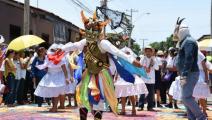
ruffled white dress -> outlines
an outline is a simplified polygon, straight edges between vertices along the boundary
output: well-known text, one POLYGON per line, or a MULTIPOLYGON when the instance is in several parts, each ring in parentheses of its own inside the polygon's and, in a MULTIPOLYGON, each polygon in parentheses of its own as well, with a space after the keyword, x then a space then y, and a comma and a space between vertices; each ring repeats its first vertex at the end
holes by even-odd
POLYGON ((124 80, 123 80, 119 75, 117 80, 114 84, 115 86, 115 90, 116 96, 117 98, 130 96, 143 94, 147 95, 148 93, 147 87, 146 86, 144 82, 141 78, 142 77, 140 77, 136 75, 134 75, 135 79, 135 83, 134 84, 132 83, 127 82, 124 80))
POLYGON ((181 99, 181 91, 182 91, 180 83, 180 76, 179 76, 175 78, 175 81, 173 81, 170 87, 169 91, 169 95, 173 96, 173 99, 180 101, 181 99))
POLYGON ((61 67, 62 65, 66 64, 64 57, 60 62, 56 65, 49 61, 48 60, 48 59, 46 60, 43 66, 41 64, 40 69, 46 66, 48 67, 48 71, 46 75, 42 78, 37 87, 34 93, 37 96, 48 98, 54 97, 58 97, 60 95, 64 95, 66 90, 66 85, 67 87, 65 80, 65 76, 63 71, 61 67))
POLYGON ((205 76, 204 71, 200 70, 199 80, 198 81, 195 86, 193 93, 193 97, 198 98, 204 98, 202 99, 207 98, 210 96, 210 90, 208 85, 205 81, 205 76))

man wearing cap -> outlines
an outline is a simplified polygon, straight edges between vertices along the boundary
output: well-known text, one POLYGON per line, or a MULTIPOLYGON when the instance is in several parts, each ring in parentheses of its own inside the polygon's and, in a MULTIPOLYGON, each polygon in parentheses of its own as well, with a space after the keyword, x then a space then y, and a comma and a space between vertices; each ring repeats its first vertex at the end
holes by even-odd
POLYGON ((196 41, 191 37, 188 26, 184 25, 181 25, 181 24, 184 19, 181 19, 181 20, 178 18, 174 32, 173 37, 174 40, 178 42, 179 51, 177 57, 176 62, 176 66, 178 71, 180 75, 182 91, 182 101, 184 104, 187 110, 188 119, 191 120, 206 120, 206 118, 205 116, 199 107, 193 96, 192 96, 195 85, 197 83, 199 76, 199 70, 197 62, 198 58, 198 46, 196 41))
MULTIPOLYGON (((153 54, 154 54, 154 50, 151 46, 147 46, 144 50, 145 56, 141 59, 141 63, 146 69, 146 73, 147 71, 148 77, 151 79, 147 79, 143 78, 148 90, 149 94, 148 93, 146 100, 147 98, 147 104, 148 102, 147 109, 149 111, 156 111, 153 109, 154 105, 154 98, 155 88, 154 90, 155 84, 155 70, 158 70, 159 68, 159 67, 158 63, 153 54)), ((138 111, 139 111, 143 110, 145 98, 146 97, 142 94, 139 99, 139 107, 138 111)))

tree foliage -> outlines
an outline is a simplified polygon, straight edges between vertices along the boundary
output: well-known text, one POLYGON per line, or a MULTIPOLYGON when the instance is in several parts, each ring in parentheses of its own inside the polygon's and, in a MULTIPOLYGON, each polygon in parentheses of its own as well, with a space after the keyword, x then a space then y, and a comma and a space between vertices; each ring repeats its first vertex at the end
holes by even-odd
POLYGON ((132 48, 133 52, 138 55, 140 54, 141 49, 139 44, 137 43, 133 43, 132 48))
POLYGON ((173 39, 173 35, 169 35, 171 36, 167 37, 166 41, 156 42, 151 43, 150 46, 151 46, 156 49, 164 51, 169 49, 170 47, 174 47, 175 43, 174 45, 173 39))

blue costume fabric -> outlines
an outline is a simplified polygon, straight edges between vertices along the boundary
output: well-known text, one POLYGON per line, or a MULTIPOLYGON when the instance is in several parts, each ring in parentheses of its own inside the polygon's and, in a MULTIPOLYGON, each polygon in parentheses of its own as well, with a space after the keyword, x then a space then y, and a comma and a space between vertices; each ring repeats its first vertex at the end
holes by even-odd
POLYGON ((83 56, 83 52, 81 52, 78 56, 77 61, 76 59, 77 63, 77 67, 78 66, 80 67, 74 71, 74 79, 78 80, 77 81, 77 84, 80 83, 80 82, 82 78, 82 76, 83 70, 85 66, 83 65, 85 65, 84 62, 83 56))

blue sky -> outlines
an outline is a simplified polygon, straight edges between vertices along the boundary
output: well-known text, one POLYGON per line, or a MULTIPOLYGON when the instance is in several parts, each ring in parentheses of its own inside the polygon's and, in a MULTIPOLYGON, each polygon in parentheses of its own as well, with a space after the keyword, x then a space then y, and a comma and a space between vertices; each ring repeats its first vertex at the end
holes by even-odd
MULTIPOLYGON (((190 27, 191 33, 194 38, 198 38, 204 34, 210 34, 210 12, 211 0, 109 0, 108 6, 109 8, 126 12, 126 10, 132 8, 139 11, 133 14, 133 23, 135 27, 133 31, 132 36, 141 46, 142 44, 141 39, 149 39, 145 43, 145 45, 155 41, 161 41, 166 39, 173 31, 177 17, 185 17, 186 19, 184 23, 190 27), (146 15, 147 12, 151 13, 150 15, 146 15)), ((38 0, 38 7, 54 13, 80 27, 83 27, 80 17, 80 13, 81 9, 70 2, 72 0, 38 0)), ((88 7, 93 10, 100 4, 100 0, 79 0, 83 3, 88 7)), ((37 0, 31 0, 30 4, 33 6, 37 6, 37 0)), ((22 2, 25 0, 16 0, 22 2)), ((89 14, 86 15, 89 16, 89 14)))

